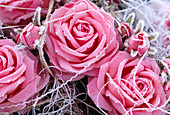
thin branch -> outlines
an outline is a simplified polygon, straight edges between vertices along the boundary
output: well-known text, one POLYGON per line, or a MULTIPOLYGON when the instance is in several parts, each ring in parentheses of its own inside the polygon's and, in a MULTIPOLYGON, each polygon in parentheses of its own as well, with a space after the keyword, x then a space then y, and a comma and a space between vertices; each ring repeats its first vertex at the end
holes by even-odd
MULTIPOLYGON (((46 33, 47 27, 48 27, 48 23, 44 23, 45 30, 44 30, 42 35, 41 35, 39 43, 38 48, 40 59, 43 65, 52 76, 54 77, 53 73, 48 66, 48 65, 45 59, 44 58, 44 54, 43 49, 44 41, 46 33)), ((45 22, 47 22, 49 20, 50 14, 52 10, 52 8, 54 4, 54 0, 50 0, 49 7, 45 22)))

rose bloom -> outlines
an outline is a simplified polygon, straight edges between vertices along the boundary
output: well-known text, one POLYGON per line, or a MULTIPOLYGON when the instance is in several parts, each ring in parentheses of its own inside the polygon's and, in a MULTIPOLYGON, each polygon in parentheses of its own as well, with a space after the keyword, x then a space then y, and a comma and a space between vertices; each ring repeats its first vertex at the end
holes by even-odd
POLYGON ((0 0, 0 21, 5 24, 22 24, 29 23, 31 20, 33 16, 36 9, 38 6, 42 8, 42 12, 44 15, 47 11, 49 4, 50 0, 0 0), (34 8, 35 10, 33 10, 34 8))
POLYGON ((50 59, 51 64, 55 66, 56 69, 52 69, 57 77, 61 76, 63 80, 67 80, 74 76, 74 75, 82 70, 87 67, 85 71, 82 72, 82 74, 77 76, 75 80, 81 79, 84 75, 97 76, 98 72, 98 68, 104 63, 110 60, 111 58, 119 48, 119 42, 121 45, 121 39, 119 36, 116 40, 117 32, 114 26, 114 19, 110 15, 106 13, 101 9, 100 9, 92 3, 86 0, 79 0, 77 1, 73 1, 60 8, 55 10, 55 11, 51 16, 47 31, 45 49, 50 59))
POLYGON ((40 27, 36 26, 35 26, 31 23, 29 23, 23 30, 21 34, 17 34, 16 39, 17 37, 17 41, 19 44, 21 40, 22 42, 23 43, 27 46, 33 49, 37 48, 36 47, 35 42, 39 40, 41 36, 40 35, 40 27))
POLYGON ((49 75, 47 73, 44 77, 43 74, 38 75, 38 74, 41 68, 40 64, 38 67, 38 61, 29 51, 25 50, 17 50, 13 41, 8 39, 3 39, 5 40, 0 40, 0 113, 11 113, 18 110, 23 109, 26 105, 27 104, 22 104, 23 103, 30 100, 30 99, 48 83, 49 79, 49 75), (13 105, 21 104, 22 105, 14 106, 13 105), (6 106, 10 106, 9 108, 6 106))
MULTIPOLYGON (((141 58, 134 57, 134 58, 130 56, 130 54, 124 51, 119 51, 111 61, 106 63, 102 65, 99 72, 99 76, 91 80, 88 85, 88 93, 96 105, 114 114, 114 113, 119 114, 124 114, 128 111, 129 111, 128 115, 159 115, 163 113, 160 109, 156 109, 152 111, 151 110, 145 102, 146 102, 153 108, 162 106, 166 101, 165 93, 161 83, 160 77, 159 76, 160 70, 155 60, 151 58, 144 58, 140 64, 138 65, 140 59, 141 58), (137 64, 138 68, 136 71, 136 69, 137 64)), ((165 107, 160 108, 164 110, 165 107)))
POLYGON ((119 27, 118 28, 119 32, 120 30, 121 35, 122 39, 123 37, 127 39, 128 38, 132 36, 133 35, 133 31, 127 23, 121 23, 119 27))
POLYGON ((140 56, 144 54, 149 48, 150 45, 148 37, 148 34, 144 32, 141 32, 137 34, 136 35, 131 37, 129 41, 129 44, 128 51, 131 52, 131 50, 136 51, 138 51, 138 55, 140 56))

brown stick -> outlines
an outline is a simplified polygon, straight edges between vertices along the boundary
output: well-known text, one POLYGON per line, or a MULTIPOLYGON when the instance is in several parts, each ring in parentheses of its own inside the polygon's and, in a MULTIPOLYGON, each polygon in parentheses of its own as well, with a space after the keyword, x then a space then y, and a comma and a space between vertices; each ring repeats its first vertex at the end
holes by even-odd
MULTIPOLYGON (((47 61, 46 63, 46 59, 45 61, 43 54, 44 56, 43 48, 45 36, 48 25, 48 23, 44 23, 45 30, 44 30, 42 35, 41 35, 39 43, 38 48, 40 59, 40 60, 45 68, 46 68, 49 73, 54 77, 53 73, 48 66, 47 61)), ((49 20, 50 14, 52 10, 52 8, 54 4, 54 0, 50 0, 49 7, 45 22, 47 22, 49 20)))

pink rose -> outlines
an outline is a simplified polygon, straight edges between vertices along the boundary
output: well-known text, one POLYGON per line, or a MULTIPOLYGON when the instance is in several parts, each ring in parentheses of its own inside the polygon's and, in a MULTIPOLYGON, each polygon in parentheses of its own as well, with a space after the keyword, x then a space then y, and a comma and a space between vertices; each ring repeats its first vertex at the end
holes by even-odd
POLYGON ((138 51, 138 55, 141 56, 142 55, 149 49, 150 45, 148 37, 148 34, 144 32, 141 32, 137 34, 136 35, 131 37, 129 41, 129 45, 128 50, 130 53, 133 49, 133 51, 138 51))
POLYGON ((17 34, 17 42, 19 43, 21 41, 27 46, 33 49, 37 48, 36 47, 36 43, 40 38, 41 37, 40 34, 40 27, 36 26, 35 26, 31 23, 29 23, 23 30, 21 34, 17 34))
MULTIPOLYGON (((123 51, 119 51, 115 57, 110 61, 112 62, 108 62, 101 66, 99 73, 99 76, 91 80, 88 85, 88 93, 89 95, 95 103, 96 105, 114 114, 115 111, 118 114, 124 114, 128 111, 129 111, 129 115, 159 115, 163 112, 162 111, 158 109, 156 109, 152 111, 151 110, 145 102, 146 102, 153 108, 162 106, 166 101, 165 93, 162 86, 161 81, 159 76, 160 70, 155 60, 150 58, 144 58, 140 64, 138 65, 140 58, 135 57, 135 58, 131 57, 128 52, 123 51), (138 69, 136 70, 137 65, 138 69)), ((164 107, 160 108, 164 110, 164 107)))
POLYGON ((38 61, 31 53, 26 50, 25 51, 19 50, 18 50, 14 47, 15 45, 13 41, 8 39, 4 40, 0 40, 0 113, 11 113, 18 110, 22 109, 27 105, 21 103, 28 101, 33 96, 39 91, 48 83, 49 79, 49 75, 43 76, 43 74, 38 75, 40 67, 42 66, 38 65, 38 61), (22 104, 17 106, 13 106, 11 105, 16 105, 18 104, 22 104), (12 106, 10 108, 6 107, 8 106, 12 106))
POLYGON ((46 13, 47 11, 47 9, 49 5, 50 0, 1 0, 0 3, 0 21, 5 24, 25 24, 30 22, 33 16, 35 11, 38 6, 42 8, 42 13, 46 13))
POLYGON ((110 60, 115 53, 118 49, 121 42, 120 36, 117 41, 116 36, 117 31, 115 31, 114 24, 114 20, 109 14, 105 13, 102 9, 98 9, 95 5, 87 0, 79 0, 76 2, 72 2, 60 8, 55 10, 55 12, 51 15, 50 22, 48 26, 46 40, 46 44, 45 49, 50 59, 51 64, 55 66, 54 72, 58 77, 62 77, 62 79, 67 80, 74 76, 77 73, 84 69, 84 67, 88 66, 84 72, 83 71, 81 75, 77 76, 75 80, 81 79, 84 75, 88 75, 97 76, 98 72, 98 68, 104 63, 110 60), (60 70, 62 71, 62 75, 61 74, 60 70))
POLYGON ((126 39, 132 36, 133 35, 133 31, 127 23, 121 23, 121 24, 118 29, 120 31, 122 39, 124 36, 126 39))

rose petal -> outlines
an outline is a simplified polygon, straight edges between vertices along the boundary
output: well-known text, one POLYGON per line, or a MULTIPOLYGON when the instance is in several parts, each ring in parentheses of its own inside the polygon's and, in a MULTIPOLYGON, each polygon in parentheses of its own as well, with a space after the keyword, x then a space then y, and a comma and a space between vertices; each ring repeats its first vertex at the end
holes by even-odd
POLYGON ((15 104, 10 102, 6 102, 4 103, 0 103, 0 107, 4 107, 6 108, 1 109, 3 108, 0 108, 0 113, 4 114, 2 113, 7 114, 8 114, 12 112, 13 111, 19 110, 23 109, 26 105, 25 104, 21 104, 19 105, 17 104, 19 103, 15 103, 15 104), (13 106, 10 105, 18 105, 19 106, 13 106), (8 107, 10 106, 11 106, 12 107, 8 107))
POLYGON ((2 78, 0 78, 0 83, 8 83, 14 81, 20 77, 22 76, 26 69, 26 65, 24 63, 18 70, 13 73, 2 78))
POLYGON ((126 110, 120 101, 116 98, 107 90, 106 91, 105 95, 110 98, 112 105, 118 112, 119 110, 119 113, 124 114, 126 113, 126 110))
POLYGON ((115 76, 115 75, 117 72, 119 65, 119 63, 123 61, 125 59, 130 59, 128 60, 133 59, 127 52, 123 52, 119 51, 117 54, 118 55, 114 55, 116 56, 111 60, 110 65, 110 67, 109 72, 111 76, 115 76), (114 68, 115 71, 111 70, 114 68))
POLYGON ((20 78, 16 81, 10 84, 4 84, 4 86, 0 88, 0 97, 3 96, 4 96, 11 93, 11 92, 15 91, 20 84, 24 82, 23 81, 26 79, 23 77, 20 78))
POLYGON ((29 57, 26 56, 24 56, 24 63, 25 63, 25 65, 27 65, 27 68, 25 69, 25 74, 24 74, 26 77, 25 77, 25 80, 24 83, 23 83, 21 88, 25 88, 26 86, 29 83, 34 79, 35 75, 34 75, 35 73, 34 73, 36 68, 34 68, 34 63, 36 63, 36 60, 33 61, 33 60, 31 60, 29 57), (34 62, 35 61, 35 62, 34 62))
POLYGON ((88 88, 88 94, 89 94, 89 96, 91 97, 95 104, 97 104, 97 100, 99 105, 96 105, 106 110, 111 111, 112 110, 112 108, 109 102, 106 101, 106 99, 101 94, 99 94, 99 90, 98 91, 97 84, 96 83, 97 83, 97 78, 95 78, 87 85, 87 88, 88 88), (97 96, 98 96, 98 99, 97 99, 97 96), (98 94, 99 94, 99 97, 98 94))
POLYGON ((91 36, 91 38, 87 43, 76 49, 77 52, 82 52, 80 53, 87 52, 87 50, 90 50, 88 49, 92 50, 93 46, 94 45, 96 40, 98 36, 97 32, 92 38, 91 36))
MULTIPOLYGON (((106 80, 105 75, 106 77, 105 73, 106 74, 109 68, 109 63, 105 63, 105 64, 101 66, 98 77, 97 82, 97 87, 100 91, 101 89, 104 85, 106 80)), ((103 94, 105 90, 105 86, 101 92, 101 94, 103 94)))
POLYGON ((7 97, 7 95, 3 95, 5 96, 0 96, 0 103, 2 103, 7 97))
MULTIPOLYGON (((51 39, 51 43, 52 42, 57 44, 54 44, 54 50, 53 47, 48 47, 49 52, 47 52, 50 57, 52 54, 53 57, 57 57, 57 55, 60 55, 62 57, 66 57, 68 58, 64 58, 68 61, 77 62, 81 62, 81 60, 79 58, 69 54, 62 50, 61 50, 56 41, 55 42, 55 38, 53 39, 51 39)), ((48 41, 48 39, 46 40, 49 44, 50 40, 48 41)))
POLYGON ((61 49, 69 54, 79 57, 83 58, 84 57, 88 55, 86 54, 80 53, 72 49, 67 46, 62 44, 61 42, 57 41, 61 49))
POLYGON ((101 52, 105 44, 106 40, 106 36, 104 35, 102 38, 101 42, 100 42, 95 50, 86 58, 85 57, 86 60, 98 55, 99 53, 100 52, 101 52))
POLYGON ((79 48, 80 46, 77 42, 76 40, 75 42, 75 40, 71 34, 68 28, 68 24, 64 23, 65 24, 61 24, 63 25, 61 26, 64 33, 64 34, 67 38, 72 44, 74 47, 75 48, 79 48))
POLYGON ((37 83, 39 79, 38 76, 34 79, 34 80, 29 83, 25 88, 18 92, 14 92, 13 95, 12 93, 8 99, 9 102, 16 103, 24 102, 29 98, 34 95, 37 91, 37 84, 39 83, 37 83))
POLYGON ((1 47, 5 45, 15 46, 15 44, 12 39, 0 39, 0 45, 1 47))

